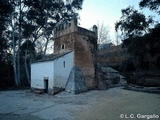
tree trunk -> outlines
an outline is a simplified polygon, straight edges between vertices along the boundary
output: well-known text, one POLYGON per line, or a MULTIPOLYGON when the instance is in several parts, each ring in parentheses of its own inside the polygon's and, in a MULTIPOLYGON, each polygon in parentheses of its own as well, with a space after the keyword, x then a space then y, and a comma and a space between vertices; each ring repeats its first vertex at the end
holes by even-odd
POLYGON ((25 59, 24 57, 25 61, 25 68, 27 79, 27 80, 30 86, 30 76, 28 67, 27 62, 27 51, 25 51, 25 59))
MULTIPOLYGON (((48 32, 46 28, 46 35, 45 36, 47 40, 45 46, 43 55, 47 54, 46 53, 47 48, 49 40, 49 35, 48 37, 47 33, 48 32)), ((48 12, 47 10, 46 18, 45 19, 45 23, 47 29, 47 24, 48 16, 48 12)))
POLYGON ((15 33, 15 29, 14 26, 15 28, 14 23, 14 15, 13 17, 14 13, 13 13, 11 21, 12 29, 12 35, 13 49, 13 61, 14 75, 15 85, 18 86, 19 84, 17 76, 16 62, 16 56, 15 43, 15 36, 14 31, 15 33), (13 19, 13 23, 12 21, 13 19))
POLYGON ((20 14, 19 15, 19 36, 18 45, 17 58, 17 71, 18 75, 19 87, 21 84, 21 82, 20 77, 21 79, 20 70, 20 49, 22 36, 20 35, 22 35, 21 32, 22 32, 21 29, 22 15, 21 4, 21 0, 19 0, 19 8, 20 6, 19 10, 20 14))

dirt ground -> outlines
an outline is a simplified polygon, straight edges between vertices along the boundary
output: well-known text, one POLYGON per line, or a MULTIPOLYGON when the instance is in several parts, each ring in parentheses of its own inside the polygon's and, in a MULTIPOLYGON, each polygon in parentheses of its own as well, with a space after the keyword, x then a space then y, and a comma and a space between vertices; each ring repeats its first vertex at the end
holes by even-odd
MULTIPOLYGON (((134 115, 134 119, 139 119, 135 117, 137 114, 146 115, 150 115, 154 114, 160 116, 160 94, 155 94, 139 92, 125 90, 121 88, 112 88, 112 89, 101 91, 96 90, 83 93, 78 95, 74 95, 64 92, 54 96, 49 95, 45 94, 38 95, 33 93, 28 90, 5 91, 0 91, 0 120, 119 120, 121 114, 126 115, 125 117, 132 115, 131 117, 134 115)), ((149 120, 160 120, 155 118, 149 120)), ((130 120, 131 118, 126 118, 126 119, 130 120)), ((144 120, 146 119, 141 119, 144 120)))

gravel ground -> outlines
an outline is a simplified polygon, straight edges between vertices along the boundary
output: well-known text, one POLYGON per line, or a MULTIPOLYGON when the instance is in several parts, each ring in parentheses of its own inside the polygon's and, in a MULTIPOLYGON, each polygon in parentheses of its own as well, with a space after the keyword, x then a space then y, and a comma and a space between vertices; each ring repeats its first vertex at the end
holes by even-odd
POLYGON ((160 116, 160 95, 158 94, 145 93, 125 90, 120 88, 112 88, 112 89, 101 91, 91 91, 77 95, 73 95, 65 92, 63 92, 57 95, 53 96, 45 94, 38 95, 33 93, 28 90, 3 91, 0 92, 0 120, 116 120, 120 119, 120 114, 124 114, 128 116, 128 115, 133 114, 136 116, 137 114, 148 115, 155 114, 160 116))

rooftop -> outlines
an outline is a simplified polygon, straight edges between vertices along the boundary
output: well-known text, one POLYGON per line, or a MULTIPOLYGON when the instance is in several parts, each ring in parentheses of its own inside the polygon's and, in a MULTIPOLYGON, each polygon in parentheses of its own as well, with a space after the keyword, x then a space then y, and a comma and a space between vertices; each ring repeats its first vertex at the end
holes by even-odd
POLYGON ((52 61, 61 57, 67 54, 72 52, 73 51, 70 50, 66 51, 59 53, 50 54, 46 55, 40 59, 36 60, 33 60, 32 63, 35 63, 48 61, 52 61))

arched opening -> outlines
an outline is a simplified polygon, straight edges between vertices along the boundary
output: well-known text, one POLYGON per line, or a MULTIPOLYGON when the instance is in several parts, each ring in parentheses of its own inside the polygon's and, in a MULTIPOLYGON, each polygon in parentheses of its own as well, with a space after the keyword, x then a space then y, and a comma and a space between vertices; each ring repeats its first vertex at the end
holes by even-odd
POLYGON ((44 92, 47 93, 48 93, 48 77, 44 78, 44 92))
POLYGON ((65 45, 63 43, 61 46, 62 51, 64 48, 65 50, 65 45))

